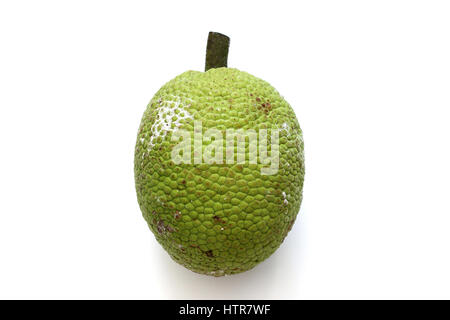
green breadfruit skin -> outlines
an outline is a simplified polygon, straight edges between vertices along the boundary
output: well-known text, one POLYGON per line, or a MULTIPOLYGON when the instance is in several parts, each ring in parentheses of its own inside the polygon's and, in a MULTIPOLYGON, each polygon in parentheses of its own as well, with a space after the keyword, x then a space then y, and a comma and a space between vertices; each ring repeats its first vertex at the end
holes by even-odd
MULTIPOLYGON (((219 276, 247 271, 270 256, 281 244, 294 223, 301 204, 304 175, 304 160, 302 132, 292 108, 270 84, 245 72, 230 68, 216 68, 206 72, 188 71, 178 76, 164 85, 149 103, 141 121, 135 151, 135 179, 138 201, 144 217, 157 240, 174 260, 192 271, 208 275, 219 276), (171 151, 178 142, 171 140, 172 134, 181 128, 193 132, 194 121, 202 121, 204 133, 208 128, 216 128, 222 131, 225 138, 225 129, 279 129, 279 169, 276 175, 261 175, 262 164, 217 164, 176 164, 171 159, 171 151)), ((209 143, 203 141, 203 149, 209 143)), ((194 159, 194 147, 190 158, 194 159)))

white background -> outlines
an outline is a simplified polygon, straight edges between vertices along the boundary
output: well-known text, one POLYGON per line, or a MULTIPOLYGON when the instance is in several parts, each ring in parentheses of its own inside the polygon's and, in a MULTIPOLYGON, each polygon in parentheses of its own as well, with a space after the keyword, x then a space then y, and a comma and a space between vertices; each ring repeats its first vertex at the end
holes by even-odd
POLYGON ((1 1, 0 14, 0 298, 145 298, 162 299, 231 298, 262 299, 339 298, 450 298, 450 150, 450 3, 446 1, 352 1, 1 1), (133 158, 135 138, 142 113, 151 97, 165 82, 188 69, 203 70, 207 34, 211 29, 231 36, 229 64, 269 81, 293 106, 304 131, 307 173, 300 217, 278 252, 251 271, 230 277, 212 278, 192 273, 172 261, 155 240, 140 213, 134 191, 133 158))

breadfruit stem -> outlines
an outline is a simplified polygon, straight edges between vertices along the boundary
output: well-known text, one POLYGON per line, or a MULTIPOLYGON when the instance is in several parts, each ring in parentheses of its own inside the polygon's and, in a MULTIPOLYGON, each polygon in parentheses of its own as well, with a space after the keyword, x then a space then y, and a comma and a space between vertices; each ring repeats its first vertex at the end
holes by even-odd
POLYGON ((206 55, 205 72, 212 68, 227 67, 227 63, 230 40, 229 37, 220 33, 214 32, 209 32, 208 40, 207 45, 206 55))

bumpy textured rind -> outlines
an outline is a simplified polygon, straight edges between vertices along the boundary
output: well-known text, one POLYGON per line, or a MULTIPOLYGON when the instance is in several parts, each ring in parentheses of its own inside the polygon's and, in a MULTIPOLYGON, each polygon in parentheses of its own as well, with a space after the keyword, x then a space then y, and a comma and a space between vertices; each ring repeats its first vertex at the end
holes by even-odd
MULTIPOLYGON (((294 223, 301 204, 304 173, 304 161, 302 132, 292 109, 276 90, 266 82, 245 72, 229 68, 217 68, 205 72, 187 71, 165 84, 151 100, 143 116, 139 130, 135 152, 135 179, 138 201, 144 217, 157 240, 175 261, 195 272, 216 276, 239 273, 250 269, 270 256, 281 244, 294 223), (261 175, 261 168, 268 166, 261 164, 207 164, 175 164, 171 158, 172 149, 178 142, 171 139, 172 135, 180 129, 194 131, 194 121, 202 121, 203 133, 209 128, 220 129, 225 137, 227 129, 279 129, 279 171, 274 175, 261 175)), ((191 147, 191 159, 194 160, 194 147, 191 147)), ((203 141, 203 149, 210 143, 203 141)), ((250 150, 246 142, 246 155, 250 150)))

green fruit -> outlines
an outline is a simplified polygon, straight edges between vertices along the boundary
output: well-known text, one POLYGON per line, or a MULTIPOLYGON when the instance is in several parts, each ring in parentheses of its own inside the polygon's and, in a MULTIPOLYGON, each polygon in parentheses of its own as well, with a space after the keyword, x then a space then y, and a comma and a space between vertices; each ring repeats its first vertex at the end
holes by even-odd
POLYGON ((219 64, 212 57, 207 72, 188 71, 178 76, 164 85, 151 100, 143 116, 138 135, 135 153, 135 178, 138 201, 144 217, 157 240, 175 261, 195 272, 217 276, 239 273, 250 269, 270 256, 280 245, 293 225, 301 204, 304 173, 304 162, 302 133, 294 112, 290 106, 270 84, 245 72, 230 68, 225 68, 228 45, 223 46, 223 35, 211 33, 207 49, 210 53, 219 47, 219 64), (258 133, 262 129, 268 130, 268 147, 270 155, 279 154, 278 168, 268 172, 269 163, 251 163, 252 154, 259 154, 261 147, 255 150, 249 140, 234 143, 231 149, 220 153, 217 147, 214 153, 209 149, 215 139, 205 139, 205 131, 212 128, 224 136, 224 142, 215 145, 226 147, 227 129, 252 129, 258 133), (203 157, 209 153, 215 157, 216 162, 205 163, 203 157), (278 130, 278 145, 271 146, 270 142, 277 141, 270 133, 278 130), (193 142, 178 135, 181 131, 188 133, 193 142), (245 151, 245 162, 238 163, 239 158, 245 151), (186 149, 177 149, 184 140, 186 149), (214 39, 218 41, 225 49, 214 43, 214 39), (221 153, 223 162, 219 163, 221 153))

